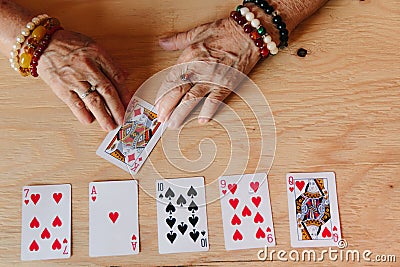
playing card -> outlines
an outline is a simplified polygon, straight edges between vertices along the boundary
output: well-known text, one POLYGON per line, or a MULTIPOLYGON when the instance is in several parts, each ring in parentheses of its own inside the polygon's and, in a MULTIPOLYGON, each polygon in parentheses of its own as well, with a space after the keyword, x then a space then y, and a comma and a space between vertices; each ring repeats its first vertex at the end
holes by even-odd
POLYGON ((159 254, 187 252, 208 251, 209 247, 208 240, 208 235, 205 194, 204 181, 203 177, 160 180, 156 181, 157 214, 158 222, 158 232, 159 254))
POLYGON ((290 173, 286 174, 290 225, 291 241, 292 247, 311 247, 336 246, 341 239, 341 233, 336 190, 335 174, 332 172, 323 172, 321 173, 290 173))
POLYGON ((154 106, 139 98, 134 97, 126 116, 124 125, 109 133, 96 152, 99 156, 109 161, 124 170, 134 175, 138 172, 158 141, 166 127, 157 120, 157 112, 154 106))
POLYGON ((50 259, 69 258, 71 253, 71 187, 68 183, 61 185, 29 186, 22 187, 22 223, 21 246, 21 260, 39 260, 50 259))
POLYGON ((267 174, 262 173, 252 174, 228 176, 223 176, 219 178, 219 183, 221 206, 223 222, 225 245, 226 250, 233 250, 255 248, 261 248, 275 246, 275 240, 268 185, 267 174))
POLYGON ((135 180, 127 181, 95 182, 89 184, 89 257, 109 256, 139 254, 139 236, 138 213, 138 186, 135 180))

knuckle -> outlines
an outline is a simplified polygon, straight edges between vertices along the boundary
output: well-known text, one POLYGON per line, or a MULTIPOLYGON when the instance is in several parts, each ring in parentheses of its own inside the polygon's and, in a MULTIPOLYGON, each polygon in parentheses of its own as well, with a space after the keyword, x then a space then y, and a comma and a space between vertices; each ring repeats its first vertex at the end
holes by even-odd
POLYGON ((110 97, 114 95, 114 88, 112 84, 108 83, 103 87, 102 91, 102 95, 105 97, 110 97))
POLYGON ((74 101, 73 106, 74 107, 78 110, 81 110, 86 109, 86 105, 82 102, 84 101, 78 100, 76 101, 74 101))
POLYGON ((90 95, 86 98, 88 102, 88 106, 89 105, 93 107, 100 107, 102 103, 102 98, 101 100, 100 96, 93 94, 90 95))

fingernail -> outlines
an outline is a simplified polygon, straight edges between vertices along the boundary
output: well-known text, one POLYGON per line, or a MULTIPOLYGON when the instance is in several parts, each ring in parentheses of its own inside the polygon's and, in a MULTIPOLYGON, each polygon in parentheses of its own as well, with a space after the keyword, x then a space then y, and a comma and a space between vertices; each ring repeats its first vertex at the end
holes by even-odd
POLYGON ((198 120, 199 124, 202 124, 203 125, 208 123, 209 121, 209 119, 205 118, 199 118, 198 120))

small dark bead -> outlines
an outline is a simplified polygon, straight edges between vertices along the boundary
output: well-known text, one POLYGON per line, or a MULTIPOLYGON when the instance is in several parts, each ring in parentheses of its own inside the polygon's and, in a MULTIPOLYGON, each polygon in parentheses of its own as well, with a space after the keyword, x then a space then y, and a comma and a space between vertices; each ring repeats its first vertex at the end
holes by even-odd
POLYGON ((280 30, 286 29, 286 24, 285 23, 281 21, 280 23, 275 26, 279 29, 277 30, 280 30))
POLYGON ((43 40, 39 43, 42 45, 46 47, 47 45, 48 47, 49 41, 50 40, 43 40))
POLYGON ((281 37, 284 36, 288 36, 289 34, 288 30, 287 29, 283 29, 279 31, 281 37))
POLYGON ((255 45, 260 48, 262 48, 264 44, 263 40, 262 39, 259 39, 255 40, 255 45))
POLYGON ((250 0, 244 0, 243 3, 243 4, 250 3, 252 1, 250 0))
POLYGON ((239 12, 241 8, 243 8, 242 4, 241 6, 240 4, 238 7, 237 5, 236 11, 238 11, 239 12))
POLYGON ((305 57, 306 56, 308 51, 307 50, 303 48, 299 48, 297 52, 297 55, 300 57, 305 57))
POLYGON ((263 9, 269 5, 264 1, 263 1, 259 3, 259 7, 262 9, 263 9))
POLYGON ((280 15, 276 15, 278 16, 274 16, 272 20, 272 21, 274 24, 278 24, 283 21, 282 20, 282 19, 280 15))
POLYGON ((279 44, 279 48, 284 49, 282 48, 288 47, 288 43, 286 42, 282 42, 279 44))
POLYGON ((268 49, 265 45, 261 50, 260 52, 262 57, 265 58, 267 58, 269 55, 270 54, 268 49))
POLYGON ((31 62, 30 64, 31 68, 34 67, 36 67, 38 64, 38 62, 31 62))
POLYGON ((35 52, 42 53, 44 50, 44 46, 40 45, 39 45, 36 50, 35 52))
POLYGON ((39 58, 36 57, 32 58, 31 63, 32 64, 37 64, 38 63, 38 59, 39 58))
POLYGON ((280 39, 281 42, 288 42, 289 38, 288 36, 281 36, 280 39))
POLYGON ((237 21, 239 25, 244 25, 247 21, 245 17, 241 16, 237 21))
POLYGON ((233 11, 230 13, 230 17, 234 19, 235 21, 239 15, 237 11, 233 11))
POLYGON ((253 29, 253 27, 249 24, 248 24, 244 26, 244 32, 247 33, 251 33, 253 29))
POLYGON ((262 36, 266 34, 267 33, 266 29, 262 26, 260 26, 257 30, 260 35, 262 36))
POLYGON ((269 15, 271 15, 273 13, 274 9, 272 6, 268 6, 264 8, 264 11, 269 15))
POLYGON ((254 4, 258 5, 258 3, 259 5, 261 1, 259 0, 254 0, 254 2, 253 0, 254 4))

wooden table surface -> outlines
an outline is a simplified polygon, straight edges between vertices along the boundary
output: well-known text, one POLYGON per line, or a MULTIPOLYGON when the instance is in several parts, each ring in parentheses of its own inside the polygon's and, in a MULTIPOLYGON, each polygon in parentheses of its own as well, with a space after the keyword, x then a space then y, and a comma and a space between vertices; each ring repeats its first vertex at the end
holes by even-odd
MULTIPOLYGON (((223 124, 230 121, 224 108, 217 116, 223 123, 213 122, 205 127, 199 127, 196 122, 189 122, 181 132, 168 131, 151 155, 137 178, 140 184, 139 201, 139 215, 141 250, 139 255, 119 257, 92 258, 88 257, 88 183, 94 181, 131 179, 130 175, 98 157, 95 152, 105 135, 96 124, 87 127, 80 125, 67 108, 41 80, 24 79, 10 69, 7 57, 0 57, 1 160, 0 165, 0 265, 51 266, 61 265, 78 266, 101 265, 195 265, 264 266, 271 263, 257 261, 257 249, 226 252, 224 246, 220 203, 214 200, 207 206, 210 250, 204 253, 191 253, 164 255, 158 253, 155 192, 154 180, 160 178, 204 176, 207 184, 207 199, 213 199, 218 193, 217 177, 224 174, 267 172, 270 164, 269 183, 277 245, 275 250, 291 251, 285 177, 286 172, 335 171, 337 179, 337 187, 343 236, 347 241, 350 249, 371 250, 374 255, 387 254, 400 256, 400 138, 400 54, 398 50, 400 22, 400 4, 398 0, 331 0, 328 4, 298 28, 292 36, 290 47, 276 57, 267 60, 257 66, 250 77, 258 86, 269 103, 276 125, 276 150, 274 151, 274 136, 269 133, 263 136, 267 150, 260 147, 261 134, 252 112, 237 95, 229 98, 228 103, 233 110, 240 112, 242 126, 225 129, 223 124), (72 255, 71 259, 40 262, 20 262, 21 211, 20 192, 23 185, 72 183, 72 255), (207 158, 210 149, 216 157, 205 165, 190 164, 192 160, 207 158), (310 52, 305 58, 296 57, 296 52, 302 46, 310 52), (230 140, 230 135, 239 136, 243 132, 242 139, 230 140), (170 144, 166 141, 179 135, 179 140, 170 144), (249 154, 234 154, 244 148, 249 154)), ((130 74, 128 85, 134 91, 154 73, 174 64, 180 52, 166 52, 157 46, 157 38, 165 34, 189 29, 196 25, 225 17, 239 2, 231 0, 219 1, 206 0, 122 1, 111 0, 89 1, 57 0, 47 1, 17 1, 39 14, 44 11, 59 18, 65 27, 91 36, 108 50, 130 74)), ((276 259, 271 265, 285 265, 276 259)), ((332 261, 326 260, 320 265, 330 265, 332 261)))

